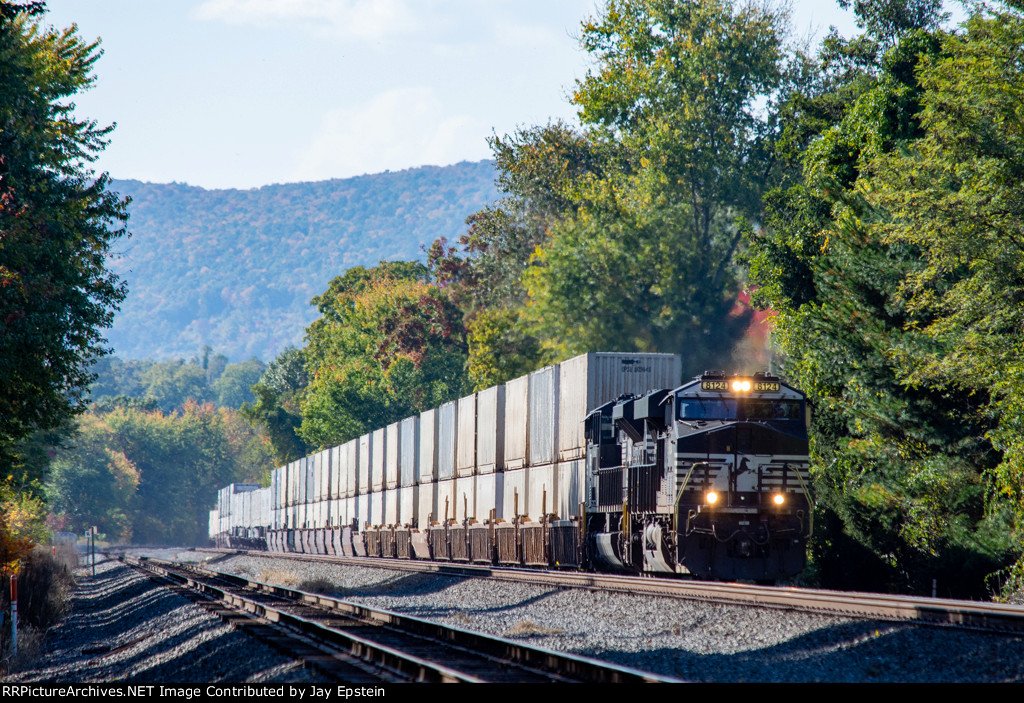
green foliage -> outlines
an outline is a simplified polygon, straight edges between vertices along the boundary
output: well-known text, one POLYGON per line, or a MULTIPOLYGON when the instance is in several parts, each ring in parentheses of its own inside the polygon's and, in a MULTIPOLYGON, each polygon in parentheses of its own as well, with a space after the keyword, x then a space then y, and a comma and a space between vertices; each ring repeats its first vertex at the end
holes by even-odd
POLYGON ((89 368, 93 360, 104 354, 100 330, 110 325, 114 311, 125 296, 125 287, 106 267, 110 245, 125 233, 126 203, 107 190, 109 182, 105 175, 95 177, 88 165, 105 146, 110 130, 74 116, 72 97, 92 85, 92 66, 100 54, 97 43, 84 42, 73 27, 65 30, 43 28, 34 17, 42 11, 42 5, 4 5, 0 18, 0 177, 0 377, 0 460, 9 463, 13 444, 39 430, 53 430, 84 408, 83 396, 90 380, 89 368))
POLYGON ((250 387, 258 383, 266 367, 258 359, 251 359, 237 364, 227 364, 222 374, 211 384, 210 391, 218 407, 225 407, 240 408, 245 403, 254 401, 255 399, 250 387))
POLYGON ((1022 441, 1024 368, 1020 360, 1024 345, 1024 270, 1020 226, 1024 213, 1020 184, 1024 171, 1024 75, 1021 71, 1020 47, 1024 44, 1024 20, 1019 15, 1001 14, 971 19, 963 35, 946 38, 941 56, 924 61, 919 76, 925 91, 921 121, 925 134, 907 150, 877 159, 868 197, 891 216, 880 232, 887 242, 916 246, 922 253, 922 266, 909 274, 900 292, 909 307, 924 317, 920 329, 933 343, 927 353, 913 356, 897 351, 900 365, 913 383, 944 388, 988 400, 989 439, 1001 455, 999 463, 986 467, 994 495, 989 507, 994 519, 1004 510, 1015 516, 1018 555, 1024 532, 1024 445, 1022 441))
POLYGON ((308 383, 303 352, 293 347, 289 347, 270 363, 259 380, 251 389, 255 397, 255 402, 244 404, 241 409, 242 416, 265 437, 271 449, 277 465, 284 465, 309 454, 312 448, 296 434, 302 420, 299 402, 308 383))
POLYGON ((232 482, 257 482, 267 476, 272 460, 262 441, 233 410, 188 402, 180 412, 166 413, 121 407, 106 413, 89 413, 83 417, 71 442, 59 452, 46 487, 51 511, 77 532, 95 524, 114 539, 153 544, 200 544, 205 541, 209 510, 217 488, 232 482))
POLYGON ((81 418, 76 435, 72 441, 72 449, 63 451, 54 463, 47 482, 48 502, 51 512, 64 518, 66 529, 80 533, 94 525, 111 539, 128 541, 131 536, 130 510, 140 479, 138 469, 124 453, 111 448, 112 440, 109 426, 95 414, 90 413, 81 418))
POLYGON ((771 9, 713 1, 687 3, 629 1, 608 3, 601 17, 584 22, 582 44, 596 59, 596 67, 577 85, 574 100, 581 108, 581 117, 605 162, 603 173, 589 173, 576 184, 577 213, 552 227, 550 238, 524 277, 530 296, 530 312, 554 357, 602 348, 613 338, 618 348, 683 353, 686 368, 699 369, 724 356, 746 328, 748 317, 730 317, 738 288, 732 260, 749 218, 758 216, 761 192, 771 173, 771 113, 758 104, 772 100, 783 83, 782 35, 785 17, 771 9))
MULTIPOLYGON (((964 34, 945 34, 932 26, 901 26, 890 50, 869 69, 848 65, 854 77, 837 81, 848 109, 828 127, 812 114, 809 128, 792 134, 816 135, 806 153, 804 183, 769 196, 767 227, 751 239, 751 282, 760 286, 754 299, 777 309, 776 340, 786 353, 786 372, 815 402, 814 440, 815 484, 822 513, 813 550, 819 575, 830 586, 927 592, 934 577, 945 594, 978 597, 986 594, 986 577, 1020 557, 1020 478, 1007 460, 1012 453, 999 440, 1016 417, 999 382, 1013 377, 1020 323, 1013 319, 1019 275, 1011 245, 1019 215, 1006 207, 1016 199, 1020 157, 1008 146, 1020 120, 1014 92, 1020 75, 1015 63, 1021 35, 994 29, 1020 26, 1018 18, 973 19, 964 34), (973 149, 988 136, 1001 145, 992 151, 973 149), (990 188, 995 182, 1006 184, 1000 194, 990 188)), ((823 59, 839 54, 833 41, 823 59)), ((803 104, 826 104, 819 95, 803 104)))
POLYGON ((660 0, 627 0, 608 2, 600 16, 583 22, 581 44, 594 58, 594 68, 576 87, 573 100, 580 109, 582 131, 558 122, 491 141, 506 199, 471 217, 459 251, 440 241, 432 250, 431 264, 438 278, 469 312, 471 373, 477 385, 507 378, 507 374, 582 352, 605 349, 682 352, 687 368, 699 369, 724 357, 748 328, 749 314, 735 312, 739 283, 733 260, 743 234, 760 215, 760 196, 775 174, 771 145, 776 135, 774 105, 788 73, 782 47, 785 15, 771 9, 716 0, 683 3, 660 0))
POLYGON ((210 355, 211 347, 204 347, 202 359, 196 357, 187 362, 182 359, 155 362, 151 360, 122 360, 116 357, 105 358, 92 367, 97 378, 90 388, 90 395, 94 408, 109 409, 114 406, 146 408, 156 407, 166 412, 182 409, 188 401, 212 402, 219 407, 239 408, 244 404, 255 400, 251 387, 259 381, 266 367, 256 358, 238 363, 230 363, 227 356, 219 353, 210 355))
POLYGON ((334 446, 387 424, 461 396, 466 390, 466 334, 460 310, 451 302, 445 292, 426 282, 427 268, 415 262, 383 262, 375 269, 354 268, 332 281, 326 293, 313 299, 322 316, 308 328, 305 356, 311 379, 301 401, 302 423, 298 433, 309 445, 334 446))
POLYGON ((933 32, 938 29, 942 21, 948 17, 948 13, 942 13, 943 0, 838 0, 839 6, 847 10, 852 5, 856 15, 858 26, 864 29, 867 37, 888 48, 897 44, 903 36, 910 32, 921 29, 933 32))
POLYGON ((540 357, 540 347, 537 339, 525 331, 526 327, 520 317, 521 313, 513 309, 491 308, 482 311, 470 320, 468 332, 469 355, 467 360, 469 377, 475 390, 481 390, 524 375, 534 370, 540 357))
POLYGON ((178 360, 177 361, 155 362, 143 375, 142 381, 146 389, 145 397, 155 400, 161 410, 169 412, 184 405, 188 400, 205 401, 208 392, 206 372, 198 365, 178 360))

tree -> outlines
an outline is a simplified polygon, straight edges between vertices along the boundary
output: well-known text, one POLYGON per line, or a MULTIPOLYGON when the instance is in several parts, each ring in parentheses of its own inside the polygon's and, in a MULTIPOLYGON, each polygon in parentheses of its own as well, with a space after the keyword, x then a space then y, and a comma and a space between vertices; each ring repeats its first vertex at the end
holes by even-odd
POLYGON ((544 339, 552 340, 560 328, 560 356, 601 347, 614 338, 618 345, 643 351, 681 351, 690 368, 699 368, 727 353, 748 322, 729 317, 738 289, 732 260, 748 222, 760 214, 760 197, 772 172, 772 102, 784 80, 782 44, 786 15, 763 6, 737 7, 726 1, 621 0, 607 3, 601 16, 584 22, 582 44, 596 59, 596 67, 577 85, 574 97, 589 138, 603 160, 602 172, 586 174, 574 187, 578 212, 555 226, 525 277, 532 309, 544 339))
POLYGON ((555 361, 573 354, 607 348, 682 353, 689 369, 720 362, 747 328, 749 313, 734 314, 740 282, 734 259, 744 233, 759 219, 761 194, 774 176, 775 105, 787 75, 782 43, 786 14, 763 6, 741 6, 725 0, 611 0, 599 16, 583 23, 581 44, 592 56, 595 68, 577 85, 572 101, 580 108, 581 130, 557 123, 492 141, 507 199, 470 218, 470 231, 461 243, 466 257, 458 267, 445 248, 435 249, 435 271, 470 289, 473 308, 468 318, 472 380, 493 382, 533 361, 555 361), (521 346, 524 356, 510 364, 507 349, 521 346))
POLYGON ((923 135, 907 149, 882 155, 871 164, 866 199, 888 215, 878 228, 879 235, 893 246, 909 246, 921 252, 922 265, 908 274, 899 292, 906 305, 922 318, 918 328, 929 343, 919 355, 899 348, 894 355, 909 383, 972 399, 984 408, 987 422, 982 429, 998 458, 978 464, 990 491, 986 509, 991 522, 998 522, 1018 557, 1014 570, 1018 592, 1024 587, 1024 442, 1021 438, 1024 427, 1024 363, 1024 239, 1021 235, 1024 207, 1020 186, 1024 173, 1024 75, 1019 68, 1024 44, 1024 17, 1008 12, 971 18, 963 34, 945 37, 942 54, 924 59, 919 74, 923 89, 921 120, 923 135))
POLYGON ((107 175, 95 176, 87 166, 105 146, 111 129, 74 116, 72 97, 92 84, 91 68, 100 55, 97 42, 84 42, 73 27, 65 30, 45 29, 38 22, 43 3, 5 4, 0 4, 0 378, 0 460, 9 461, 14 443, 37 430, 53 429, 83 408, 93 360, 106 353, 101 335, 126 293, 123 283, 105 267, 112 242, 126 234, 126 202, 107 190, 107 175))
POLYGON ((206 400, 210 390, 207 384, 207 376, 202 367, 195 363, 186 363, 181 359, 174 361, 154 362, 141 377, 145 388, 145 398, 154 400, 160 408, 166 412, 182 408, 188 400, 201 402, 206 400))
MULTIPOLYGON (((807 392, 815 407, 812 447, 819 512, 812 551, 818 575, 829 586, 927 592, 934 577, 945 594, 978 597, 986 595, 986 577, 1020 556, 1011 509, 996 495, 993 474, 1001 464, 994 429, 996 386, 954 370, 959 359, 989 369, 995 358, 965 350, 964 339, 983 328, 977 318, 954 330, 949 313, 971 270, 982 271, 1006 249, 1007 241, 979 257, 976 248, 998 239, 998 220, 968 184, 989 183, 992 162, 968 148, 952 148, 955 134, 971 145, 996 132, 1013 135, 1013 98, 1001 103, 993 97, 1013 95, 1016 37, 988 77, 977 55, 950 63, 963 46, 984 47, 972 30, 966 37, 937 30, 924 12, 921 27, 903 27, 885 43, 869 32, 866 41, 889 49, 859 54, 872 59, 846 68, 850 75, 831 82, 840 96, 821 93, 796 98, 809 120, 789 131, 807 144, 801 183, 769 194, 767 227, 751 238, 751 282, 759 286, 754 298, 777 310, 775 337, 785 354, 783 366, 792 381, 807 392), (975 122, 957 120, 975 110, 986 117, 975 122)), ((984 298, 973 288, 974 310, 990 309, 1000 293, 1013 291, 1012 266, 991 277, 984 298)), ((863 36, 842 47, 832 37, 823 48, 821 60, 858 54, 865 42, 863 36)), ((1003 331, 985 340, 993 351, 1014 346, 1003 331)), ((1016 188, 1009 184, 995 210, 1004 214, 1016 188)), ((1011 135, 996 151, 1014 162, 1011 135)), ((1011 306, 996 306, 994 318, 1003 322, 1011 306)), ((1006 184, 1018 182, 1004 172, 1006 184)))
POLYGON ((95 525, 112 539, 129 541, 131 537, 131 523, 135 493, 139 483, 139 474, 133 462, 122 452, 110 447, 113 442, 111 430, 100 416, 90 412, 81 417, 74 439, 55 458, 46 486, 49 509, 53 514, 63 516, 66 528, 79 533, 95 525))
POLYGON ((265 438, 278 465, 283 465, 307 455, 312 448, 299 437, 297 431, 302 421, 300 406, 300 399, 308 383, 304 356, 301 350, 289 346, 269 364, 257 383, 250 388, 256 400, 251 403, 243 403, 240 412, 243 418, 265 438))
POLYGON ((600 167, 595 153, 582 133, 559 121, 544 126, 522 129, 515 134, 489 140, 498 170, 498 185, 507 195, 502 200, 466 218, 468 227, 456 247, 450 247, 444 239, 436 241, 429 252, 429 264, 437 282, 464 311, 469 338, 469 378, 477 390, 489 387, 536 369, 542 358, 539 340, 532 332, 524 310, 528 299, 522 276, 530 266, 532 256, 547 240, 552 225, 576 212, 570 188, 583 174, 600 167))
POLYGON ((331 281, 327 292, 313 299, 322 316, 308 328, 305 355, 311 379, 302 399, 302 424, 298 434, 310 445, 329 446, 343 443, 364 433, 459 397, 466 391, 466 335, 461 312, 448 298, 445 292, 429 283, 427 268, 416 262, 383 262, 375 269, 354 268, 331 281))
POLYGON ((235 364, 227 364, 217 379, 211 384, 210 391, 219 407, 239 408, 245 403, 256 400, 250 388, 258 383, 266 367, 258 360, 253 359, 235 364))

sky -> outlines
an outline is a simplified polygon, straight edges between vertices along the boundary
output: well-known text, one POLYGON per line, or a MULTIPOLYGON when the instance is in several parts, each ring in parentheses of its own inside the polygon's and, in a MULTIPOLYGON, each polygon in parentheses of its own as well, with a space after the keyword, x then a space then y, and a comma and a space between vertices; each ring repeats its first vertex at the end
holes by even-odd
MULTIPOLYGON (((556 119, 575 122, 575 110, 568 98, 575 80, 585 77, 589 58, 577 45, 579 23, 598 9, 596 0, 174 0, 48 0, 45 22, 61 28, 76 24, 85 40, 101 39, 103 55, 95 65, 96 80, 90 91, 74 97, 77 115, 117 126, 109 144, 93 167, 118 179, 187 183, 208 188, 252 188, 275 183, 322 180, 490 157, 487 138, 556 119)), ((848 36, 856 29, 851 15, 826 0, 796 0, 791 4, 795 38, 820 36, 833 24, 848 36)))

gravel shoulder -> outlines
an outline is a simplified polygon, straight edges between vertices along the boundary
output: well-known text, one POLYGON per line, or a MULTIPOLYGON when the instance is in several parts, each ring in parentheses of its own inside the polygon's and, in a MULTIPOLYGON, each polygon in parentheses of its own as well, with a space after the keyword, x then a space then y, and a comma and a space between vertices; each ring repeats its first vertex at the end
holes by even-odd
POLYGON ((8 683, 50 682, 71 683, 113 682, 140 683, 314 682, 323 680, 315 673, 242 632, 234 630, 212 614, 187 599, 160 586, 115 560, 98 560, 95 578, 87 568, 76 571, 77 586, 67 618, 47 633, 35 667, 11 673, 4 680, 8 683))
POLYGON ((513 639, 529 641, 537 646, 605 659, 626 666, 693 681, 708 682, 1024 682, 1024 638, 893 622, 864 620, 773 609, 718 605, 671 598, 550 588, 507 582, 398 572, 394 570, 245 556, 210 559, 209 567, 294 587, 313 586, 315 590, 373 606, 513 639))
MULTIPOLYGON (((249 556, 214 556, 182 550, 147 550, 145 554, 163 559, 205 561, 209 567, 291 587, 327 593, 364 604, 518 640, 554 650, 567 651, 686 680, 705 682, 1024 682, 1024 637, 758 608, 716 605, 671 598, 562 589, 498 581, 401 572, 396 570, 249 556)), ((159 587, 115 561, 99 563, 95 579, 83 570, 69 618, 48 634, 39 667, 7 676, 7 682, 65 682, 315 682, 318 676, 243 633, 231 629, 199 606, 159 587)))

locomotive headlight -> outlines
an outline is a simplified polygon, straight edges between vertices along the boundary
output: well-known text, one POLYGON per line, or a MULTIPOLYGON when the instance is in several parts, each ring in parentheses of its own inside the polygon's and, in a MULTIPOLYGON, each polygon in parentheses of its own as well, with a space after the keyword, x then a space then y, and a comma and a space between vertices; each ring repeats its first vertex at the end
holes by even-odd
POLYGON ((717 493, 713 491, 709 491, 706 495, 706 501, 709 505, 713 505, 717 502, 718 498, 717 493))
POLYGON ((738 392, 749 392, 751 387, 750 380, 734 380, 732 383, 732 387, 733 391, 738 392))
POLYGON ((772 499, 775 505, 781 506, 785 502, 785 498, 783 494, 777 492, 772 499))

